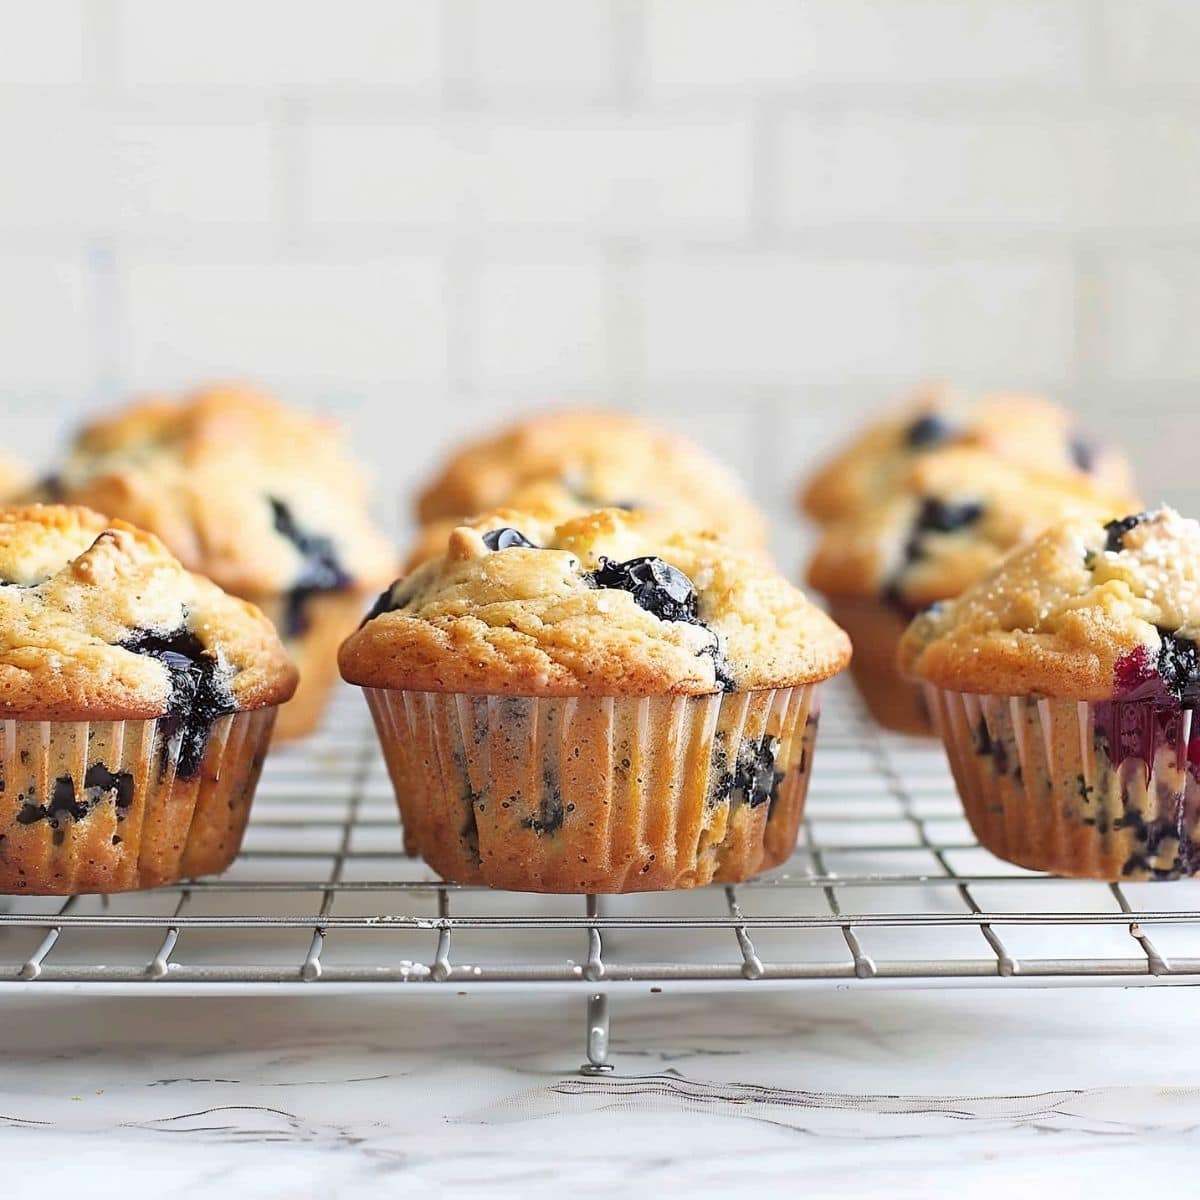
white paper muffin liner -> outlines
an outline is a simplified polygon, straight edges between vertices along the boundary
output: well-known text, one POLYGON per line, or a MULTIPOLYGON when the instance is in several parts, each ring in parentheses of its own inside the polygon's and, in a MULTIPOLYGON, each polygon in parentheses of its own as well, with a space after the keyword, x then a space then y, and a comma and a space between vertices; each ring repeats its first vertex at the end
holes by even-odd
POLYGON ((668 889, 744 880, 785 860, 794 849, 810 774, 818 711, 814 685, 739 693, 641 698, 529 698, 365 689, 397 796, 409 851, 420 854, 444 879, 516 890, 564 893, 610 893, 668 889))
POLYGON ((944 743, 969 823, 981 844, 1004 859, 1035 870, 1106 881, 1180 878, 1200 872, 1200 728, 1191 709, 1150 700, 1100 703, 960 693, 925 684, 927 700, 944 743))
POLYGON ((157 720, 117 721, 0 721, 0 892, 32 894, 108 893, 151 887, 183 878, 222 871, 237 855, 278 709, 273 707, 218 717, 211 726, 200 762, 188 775, 179 772, 181 738, 170 723, 157 720))

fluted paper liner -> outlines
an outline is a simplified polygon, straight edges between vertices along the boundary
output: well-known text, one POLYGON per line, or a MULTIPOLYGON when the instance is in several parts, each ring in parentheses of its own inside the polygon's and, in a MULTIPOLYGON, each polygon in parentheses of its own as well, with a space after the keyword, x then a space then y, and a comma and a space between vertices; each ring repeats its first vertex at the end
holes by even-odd
POLYGON ((533 698, 365 689, 397 797, 410 853, 418 853, 445 879, 515 890, 568 893, 658 890, 741 881, 784 861, 794 849, 810 774, 818 711, 813 685, 739 693, 639 698, 533 698))
POLYGON ((273 707, 218 717, 211 726, 201 763, 189 776, 178 773, 180 738, 160 721, 0 721, 0 892, 53 895, 118 892, 148 887, 225 869, 238 852, 278 709, 273 707))
POLYGON ((1200 729, 1192 710, 1148 700, 1098 703, 961 693, 924 685, 971 826, 980 843, 1000 857, 1027 868, 1069 876, 1111 881, 1178 878, 1200 872, 1197 822, 1200 815, 1200 729))

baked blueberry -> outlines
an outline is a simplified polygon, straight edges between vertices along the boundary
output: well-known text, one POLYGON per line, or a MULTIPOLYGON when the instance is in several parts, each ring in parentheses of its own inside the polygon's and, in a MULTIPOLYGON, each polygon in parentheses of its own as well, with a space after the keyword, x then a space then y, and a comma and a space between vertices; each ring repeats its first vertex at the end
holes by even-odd
POLYGON ((1193 702, 1200 698, 1200 655, 1195 641, 1160 629, 1161 644, 1157 660, 1158 674, 1168 692, 1177 699, 1193 702))
POLYGON ((1089 473, 1095 471, 1097 455, 1095 447, 1087 439, 1077 435, 1070 439, 1068 445, 1068 452, 1073 463, 1082 471, 1089 473))
POLYGON ((131 805, 134 793, 134 780, 132 774, 126 771, 113 772, 102 763, 93 763, 86 771, 84 780, 85 790, 91 804, 111 793, 119 813, 131 805))
POLYGON ((713 644, 701 651, 701 655, 711 657, 713 662, 714 676, 720 690, 727 692, 736 691, 736 682, 729 670, 727 660, 721 648, 719 637, 714 633, 714 639, 713 644))
POLYGON ((395 606, 392 601, 393 587, 390 586, 379 595, 359 625, 360 629, 372 620, 386 613, 394 610, 395 606))
POLYGON ((918 418, 905 431, 905 444, 913 450, 924 449, 944 443, 954 435, 955 429, 944 417, 930 412, 918 418))
POLYGON ((698 613, 698 598, 693 584, 686 574, 656 556, 642 556, 618 563, 601 556, 599 567, 587 576, 594 587, 628 591, 637 604, 662 620, 700 624, 698 613))
POLYGON ((488 531, 482 535, 482 539, 489 550, 496 552, 514 548, 538 548, 535 543, 530 540, 517 529, 510 527, 505 527, 488 531))
POLYGON ((195 634, 181 627, 166 633, 144 630, 135 632, 121 644, 123 649, 161 661, 169 671, 171 689, 166 714, 160 719, 165 767, 167 745, 174 737, 179 736, 177 775, 184 778, 194 775, 203 757, 211 725, 216 718, 235 710, 236 706, 227 681, 218 671, 217 661, 195 634))
POLYGON ((938 498, 931 497, 923 500, 921 508, 914 526, 914 534, 918 535, 928 532, 950 533, 965 528, 979 520, 985 510, 983 504, 977 501, 948 502, 938 498))
POLYGON ((308 629, 307 602, 312 596, 330 591, 341 590, 352 586, 353 580, 342 567, 332 540, 324 535, 315 534, 297 522, 289 506, 275 497, 268 497, 275 530, 295 547, 301 557, 301 568, 293 586, 286 594, 285 617, 285 634, 292 639, 301 635, 308 629))
POLYGON ((968 527, 980 519, 984 511, 984 505, 978 501, 949 502, 929 496, 923 500, 906 538, 900 570, 884 583, 880 596, 886 605, 909 616, 915 615, 916 610, 907 599, 901 577, 905 569, 926 557, 926 536, 935 533, 951 533, 968 527))
POLYGON ((1131 514, 1124 518, 1110 521, 1103 525, 1106 533, 1105 550, 1116 554, 1124 549, 1124 536, 1148 517, 1146 513, 1131 514))
POLYGON ((56 503, 62 500, 65 490, 61 475, 52 472, 45 475, 38 480, 34 489, 35 493, 46 503, 56 503))
POLYGON ((768 736, 758 743, 746 742, 740 748, 733 778, 732 797, 735 802, 745 803, 752 809, 774 799, 784 774, 775 768, 780 744, 778 737, 768 736))
POLYGON ((56 778, 53 784, 49 801, 42 806, 27 800, 18 813, 16 819, 19 824, 27 825, 46 819, 52 827, 57 829, 61 821, 68 817, 78 821, 87 815, 88 807, 76 799, 73 781, 69 775, 56 778))

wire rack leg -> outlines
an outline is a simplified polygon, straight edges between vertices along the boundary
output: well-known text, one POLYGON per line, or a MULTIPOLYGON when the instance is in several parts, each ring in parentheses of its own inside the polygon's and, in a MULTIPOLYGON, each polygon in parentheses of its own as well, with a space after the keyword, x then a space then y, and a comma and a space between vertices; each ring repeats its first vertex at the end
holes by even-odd
POLYGON ((597 1076, 612 1072, 614 1068, 609 1059, 609 1037, 610 1025, 608 996, 604 994, 594 994, 588 997, 587 1010, 586 1051, 588 1060, 580 1068, 580 1073, 586 1076, 597 1076))

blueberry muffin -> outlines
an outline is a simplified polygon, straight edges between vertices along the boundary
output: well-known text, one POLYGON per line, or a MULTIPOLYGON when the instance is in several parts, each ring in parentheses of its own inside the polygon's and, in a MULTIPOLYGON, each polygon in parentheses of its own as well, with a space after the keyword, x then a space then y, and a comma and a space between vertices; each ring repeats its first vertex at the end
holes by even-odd
POLYGON ((581 512, 603 507, 657 511, 674 527, 697 527, 731 535, 745 546, 763 546, 767 537, 766 521, 728 470, 690 441, 657 428, 626 412, 571 409, 543 412, 468 445, 454 453, 417 499, 417 517, 422 526, 438 520, 458 521, 503 507, 520 507, 522 490, 533 484, 555 483, 564 493, 569 506, 581 512))
POLYGON ((955 447, 925 454, 911 462, 887 499, 825 526, 808 573, 809 584, 828 598, 832 615, 849 633, 855 644, 854 678, 869 708, 881 725, 903 732, 929 735, 933 728, 920 691, 906 685, 897 673, 895 657, 898 640, 912 617, 926 606, 953 597, 989 571, 1010 550, 1068 514, 1079 513, 1105 518, 1128 509, 1131 497, 1104 495, 1086 481, 1059 474, 1036 474, 977 449, 955 447))
POLYGON ((33 506, 0 508, 0 891, 36 894, 116 893, 225 869, 238 849, 277 712, 294 691, 297 676, 272 626, 258 610, 181 567, 156 537, 79 507, 33 506))
POLYGON ((1068 410, 1042 397, 1004 394, 987 395, 975 400, 945 385, 930 385, 917 392, 906 404, 880 417, 806 482, 798 498, 802 510, 819 522, 831 522, 883 501, 898 486, 913 463, 931 451, 954 446, 977 448, 1004 460, 1045 474, 1061 474, 1113 494, 1131 494, 1132 482, 1128 465, 1121 455, 1096 443, 1079 431, 1074 417, 1068 410))
POLYGON ((384 593, 364 624, 341 648, 343 677, 365 688, 400 805, 408 842, 446 879, 520 890, 552 892, 628 892, 743 880, 786 859, 794 846, 811 764, 817 713, 814 686, 845 667, 851 652, 846 635, 756 554, 741 552, 709 532, 659 537, 640 515, 607 508, 552 525, 531 515, 503 514, 454 529, 442 554, 384 593))
POLYGON ((346 451, 339 428, 323 419, 291 411, 272 398, 244 387, 208 387, 181 399, 154 399, 134 404, 81 430, 59 472, 45 487, 56 499, 84 504, 157 534, 188 569, 203 573, 228 591, 252 601, 272 619, 300 668, 301 682, 295 699, 281 713, 277 733, 284 738, 303 735, 317 724, 336 676, 337 645, 353 629, 370 599, 395 573, 396 553, 369 519, 366 482, 346 451))
POLYGON ((901 669, 925 688, 972 826, 983 845, 1012 862, 1033 869, 1096 879, 1171 879, 1200 873, 1200 724, 1193 719, 1200 695, 1200 525, 1167 508, 1103 522, 1091 517, 1066 520, 1018 550, 956 600, 918 616, 901 642, 901 669))

